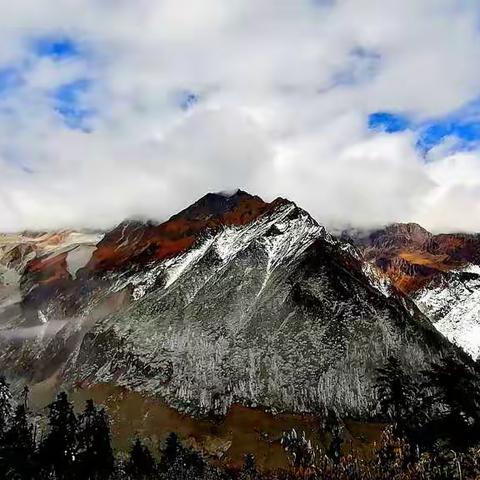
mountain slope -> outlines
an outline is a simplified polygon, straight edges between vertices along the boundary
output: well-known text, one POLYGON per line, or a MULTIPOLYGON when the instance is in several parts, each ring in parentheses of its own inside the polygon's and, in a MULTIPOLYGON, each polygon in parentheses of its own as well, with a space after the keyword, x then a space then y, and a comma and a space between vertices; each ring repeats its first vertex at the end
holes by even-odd
MULTIPOLYGON (((28 311, 29 307, 24 301, 27 291, 26 283, 31 283, 34 277, 40 283, 47 282, 56 278, 73 278, 79 269, 85 266, 103 234, 85 232, 59 231, 60 232, 38 233, 25 232, 18 234, 0 234, 0 318, 4 327, 10 324, 23 323, 30 317, 28 311), (43 273, 49 271, 49 278, 43 273), (30 277, 30 282, 26 282, 27 277, 30 277)), ((38 312, 35 312, 35 319, 41 321, 38 316, 38 312)))
POLYGON ((461 269, 452 271, 434 280, 424 288, 415 293, 414 299, 419 308, 432 319, 437 329, 450 340, 460 346, 476 360, 480 355, 480 267, 473 265, 461 269))
POLYGON ((195 413, 206 412, 224 413, 233 402, 294 411, 312 411, 332 406, 345 413, 363 415, 370 411, 375 399, 373 384, 376 368, 390 354, 399 354, 409 370, 417 371, 437 356, 453 350, 419 312, 401 296, 387 297, 373 286, 356 251, 346 244, 337 242, 305 212, 290 202, 282 200, 273 203, 249 223, 204 229, 191 248, 182 254, 154 261, 140 270, 134 268, 120 279, 116 278, 114 290, 130 289, 133 299, 129 306, 99 321, 85 336, 76 354, 69 359, 65 375, 69 382, 100 383, 110 382, 158 395, 177 408, 195 413))
POLYGON ((407 370, 415 373, 440 356, 453 354, 468 362, 431 324, 410 300, 384 283, 375 270, 363 261, 359 252, 348 243, 337 241, 304 211, 283 198, 270 203, 240 191, 231 196, 209 194, 165 223, 125 222, 104 236, 83 268, 65 276, 60 255, 31 260, 22 276, 24 314, 32 324, 63 322, 57 332, 6 345, 0 357, 1 367, 28 376, 31 382, 53 381, 62 386, 112 384, 161 397, 174 408, 195 414, 206 413, 224 414, 234 402, 276 410, 317 412, 328 407, 359 418, 371 415, 375 407, 375 370, 391 354, 398 356, 407 370))
POLYGON ((414 224, 394 224, 383 229, 361 235, 350 235, 354 242, 362 251, 364 258, 385 274, 396 288, 408 294, 425 314, 430 318, 440 332, 475 358, 480 355, 480 234, 445 234, 433 235, 418 225, 414 224))

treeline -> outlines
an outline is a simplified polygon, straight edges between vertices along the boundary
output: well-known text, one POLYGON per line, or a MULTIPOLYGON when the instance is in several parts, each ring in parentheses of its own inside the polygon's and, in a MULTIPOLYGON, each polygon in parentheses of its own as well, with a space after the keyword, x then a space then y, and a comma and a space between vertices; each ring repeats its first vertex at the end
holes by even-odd
POLYGON ((437 362, 431 363, 429 368, 412 376, 406 372, 396 358, 390 357, 384 366, 378 369, 377 386, 379 409, 383 417, 392 425, 394 434, 405 439, 416 450, 429 451, 441 448, 462 451, 480 443, 480 373, 476 367, 470 367, 460 362, 452 355, 437 362))
POLYGON ((252 454, 246 456, 243 467, 233 470, 216 466, 199 453, 180 442, 175 434, 170 434, 159 451, 152 452, 140 438, 135 439, 128 453, 114 454, 111 443, 110 423, 107 413, 89 400, 80 414, 76 414, 66 394, 62 393, 48 406, 45 417, 36 417, 28 411, 28 393, 26 389, 21 403, 15 404, 5 379, 0 378, 0 479, 13 480, 274 480, 455 480, 480 479, 480 390, 477 372, 449 357, 412 376, 405 371, 398 360, 392 357, 377 372, 378 409, 382 419, 389 422, 378 445, 373 446, 371 455, 356 455, 344 447, 345 432, 341 419, 332 411, 324 419, 324 432, 328 436, 327 448, 319 448, 302 432, 290 431, 284 433, 281 442, 292 467, 287 471, 261 473, 252 454))
POLYGON ((173 433, 168 436, 158 462, 150 450, 139 438, 135 439, 128 454, 115 456, 111 443, 110 420, 105 410, 96 406, 92 400, 88 400, 82 413, 76 415, 66 393, 62 392, 47 408, 46 417, 34 417, 28 410, 28 391, 25 390, 22 403, 15 405, 8 385, 4 378, 0 376, 0 480, 130 480, 219 479, 226 478, 222 472, 206 462, 199 453, 183 445, 173 433))

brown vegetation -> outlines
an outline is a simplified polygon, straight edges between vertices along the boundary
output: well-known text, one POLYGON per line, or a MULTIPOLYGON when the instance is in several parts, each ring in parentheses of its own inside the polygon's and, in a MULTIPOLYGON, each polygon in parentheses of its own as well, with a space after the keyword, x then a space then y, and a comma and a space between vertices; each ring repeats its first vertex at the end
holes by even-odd
MULTIPOLYGON (((72 393, 72 399, 78 407, 83 406, 85 400, 89 398, 100 404, 104 404, 112 420, 113 443, 116 449, 126 451, 135 435, 147 439, 150 445, 156 447, 173 431, 185 444, 199 450, 227 467, 238 468, 243 464, 245 455, 251 453, 255 455, 258 467, 265 472, 289 467, 289 460, 280 442, 284 431, 294 429, 305 432, 314 443, 322 448, 327 448, 329 438, 319 418, 311 415, 281 413, 275 414, 259 409, 236 405, 232 406, 225 417, 195 418, 179 412, 158 399, 115 386, 103 384, 78 389, 72 393)), ((371 456, 374 444, 380 440, 383 425, 347 420, 344 435, 345 439, 344 446, 345 452, 358 452, 363 456, 371 456)))

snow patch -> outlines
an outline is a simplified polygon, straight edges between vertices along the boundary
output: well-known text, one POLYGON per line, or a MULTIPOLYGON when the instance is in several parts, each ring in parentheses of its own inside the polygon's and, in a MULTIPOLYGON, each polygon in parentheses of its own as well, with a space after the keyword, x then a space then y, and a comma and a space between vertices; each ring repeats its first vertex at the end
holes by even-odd
POLYGON ((215 238, 215 237, 206 240, 199 246, 178 257, 168 260, 163 264, 167 274, 167 278, 165 286, 166 289, 173 284, 184 272, 203 256, 212 244, 215 238))
POLYGON ((96 248, 96 246, 83 245, 79 245, 67 253, 66 262, 68 271, 73 278, 76 278, 76 273, 87 264, 96 248))
POLYGON ((460 270, 450 272, 438 287, 430 285, 421 290, 414 299, 421 311, 429 317, 437 329, 451 341, 463 349, 476 360, 480 355, 480 268, 476 265, 471 265, 460 270), (472 274, 468 276, 461 275, 465 273, 472 274))
POLYGON ((364 262, 362 265, 362 271, 369 281, 372 286, 386 297, 390 296, 392 292, 391 287, 391 283, 387 276, 372 264, 368 262, 364 262))

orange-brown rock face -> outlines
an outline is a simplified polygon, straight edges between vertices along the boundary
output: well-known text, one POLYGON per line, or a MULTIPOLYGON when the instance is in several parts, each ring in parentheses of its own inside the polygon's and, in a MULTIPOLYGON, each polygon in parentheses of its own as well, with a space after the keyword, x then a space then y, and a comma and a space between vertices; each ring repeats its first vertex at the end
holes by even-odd
POLYGON ((386 273, 396 287, 406 294, 410 294, 423 287, 434 278, 453 269, 459 268, 469 263, 480 263, 480 236, 469 234, 444 234, 434 235, 416 224, 409 224, 393 224, 383 229, 371 233, 367 236, 356 240, 357 244, 362 248, 366 259, 375 263, 380 269, 386 273))
POLYGON ((9 291, 21 294, 22 300, 19 304, 25 318, 34 323, 38 320, 36 310, 42 306, 46 300, 65 296, 74 280, 75 272, 86 263, 89 255, 102 236, 100 233, 89 232, 60 231, 45 233, 32 232, 12 233, 0 235, 0 266, 8 272, 0 286, 9 291))
POLYGON ((63 253, 52 257, 44 258, 36 258, 29 263, 26 268, 26 273, 35 279, 36 283, 41 284, 45 284, 54 283, 55 281, 68 279, 71 277, 68 271, 66 259, 67 257, 67 253, 63 253))
POLYGON ((233 195, 207 194, 189 207, 160 224, 137 221, 125 221, 109 232, 99 241, 88 262, 78 270, 78 274, 73 277, 69 268, 68 253, 60 250, 57 254, 52 246, 66 240, 59 236, 58 241, 53 235, 35 238, 36 244, 41 240, 47 242, 44 254, 38 255, 27 264, 22 276, 22 284, 24 292, 24 305, 33 311, 46 308, 46 304, 56 297, 61 308, 55 313, 60 318, 66 315, 75 315, 76 308, 84 301, 88 301, 88 292, 92 292, 103 285, 102 274, 107 272, 122 271, 132 268, 142 268, 149 264, 181 254, 193 246, 202 235, 217 231, 226 226, 239 226, 247 224, 263 214, 278 207, 284 200, 278 199, 271 203, 264 202, 261 198, 239 191, 233 195))
POLYGON ((89 271, 107 271, 125 267, 136 264, 140 265, 175 256, 185 251, 193 245, 198 237, 208 231, 215 231, 224 226, 239 225, 245 225, 275 206, 279 201, 270 204, 265 202, 257 196, 253 196, 241 191, 231 196, 226 196, 219 194, 208 194, 189 207, 160 225, 138 222, 124 222, 106 235, 104 239, 100 242, 87 267, 89 271))

